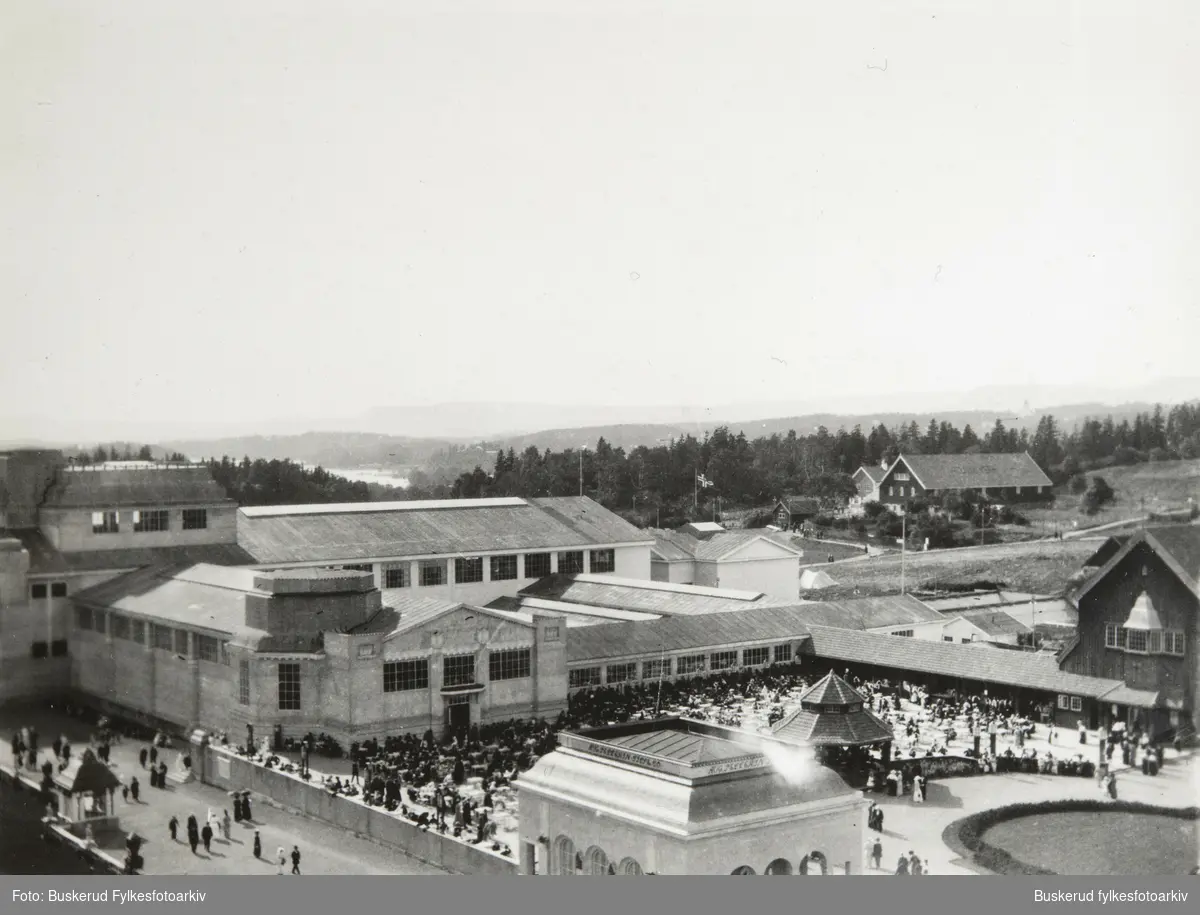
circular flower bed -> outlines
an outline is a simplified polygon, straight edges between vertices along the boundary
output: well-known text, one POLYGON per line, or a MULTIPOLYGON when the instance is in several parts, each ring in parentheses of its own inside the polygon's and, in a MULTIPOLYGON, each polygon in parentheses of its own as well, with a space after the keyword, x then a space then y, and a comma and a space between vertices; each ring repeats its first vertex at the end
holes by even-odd
MULTIPOLYGON (((1018 859, 998 843, 989 839, 989 830, 1000 825, 1027 819, 1044 831, 1057 814, 1088 814, 1087 819, 1071 818, 1069 839, 1057 844, 1053 863, 1068 868, 1066 874, 1079 873, 1069 863, 1070 851, 1098 863, 1110 853, 1120 860, 1114 866, 1119 869, 1134 840, 1128 827, 1144 816, 1148 827, 1146 841, 1161 846, 1139 844, 1139 854, 1152 856, 1161 861, 1169 857, 1180 857, 1182 868, 1174 872, 1186 873, 1196 856, 1195 839, 1191 839, 1191 847, 1181 849, 1178 842, 1171 844, 1171 833, 1153 820, 1196 821, 1200 815, 1200 809, 1194 807, 1183 809, 1162 807, 1134 802, 1081 799, 1069 799, 1037 804, 1016 804, 984 811, 951 823, 943 833, 943 841, 956 852, 995 874, 1006 875, 1056 876, 1065 873, 1042 866, 1050 862, 1032 863, 1018 859), (1104 814, 1120 814, 1125 828, 1116 825, 1114 818, 1104 814)), ((1111 870, 1113 874, 1138 874, 1142 870, 1129 861, 1129 871, 1111 870)), ((1025 841, 1020 844, 1028 856, 1034 856, 1034 842, 1025 841)))

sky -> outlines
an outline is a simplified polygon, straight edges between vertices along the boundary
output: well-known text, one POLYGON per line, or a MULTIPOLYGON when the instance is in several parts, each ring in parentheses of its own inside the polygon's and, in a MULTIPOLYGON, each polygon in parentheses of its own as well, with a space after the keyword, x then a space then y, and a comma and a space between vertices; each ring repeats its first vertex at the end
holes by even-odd
POLYGON ((1192 368, 1200 326, 1200 228, 1199 5, 1182 2, 844 2, 824 4, 640 0, 306 2, 270 0, 168 4, 152 0, 1 0, 0 291, 3 303, 0 438, 160 423, 249 426, 279 417, 353 416, 376 407, 469 401, 605 405, 738 403, 1012 384, 1124 384, 1192 368))

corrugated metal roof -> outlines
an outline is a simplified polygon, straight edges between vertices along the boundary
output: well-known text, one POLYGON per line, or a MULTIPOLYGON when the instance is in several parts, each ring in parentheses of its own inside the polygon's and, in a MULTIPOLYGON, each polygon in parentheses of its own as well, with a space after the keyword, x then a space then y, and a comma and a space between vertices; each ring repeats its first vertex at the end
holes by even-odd
POLYGON ((1017 487, 1052 486, 1052 482, 1040 468, 1028 453, 1014 454, 927 455, 903 454, 896 460, 904 463, 926 489, 947 490, 1017 487))
POLYGON ((256 518, 313 515, 346 514, 409 511, 434 511, 448 509, 462 510, 480 508, 519 507, 529 504, 523 498, 498 498, 394 501, 351 503, 320 503, 265 506, 249 506, 241 508, 245 516, 256 518))
POLYGON ((652 537, 588 498, 531 499, 522 505, 491 505, 476 508, 440 507, 435 509, 258 516, 239 511, 238 543, 260 563, 334 562, 393 557, 411 557, 493 552, 516 552, 590 547, 595 545, 649 543, 652 537))
POLYGON ((703 734, 673 729, 664 729, 613 737, 605 742, 609 744, 633 751, 652 755, 679 762, 694 763, 740 757, 747 755, 747 747, 703 734))
POLYGON ((691 615, 740 610, 750 606, 779 604, 760 593, 716 589, 656 582, 611 578, 607 576, 552 576, 536 582, 521 591, 521 596, 557 601, 585 606, 653 613, 660 615, 691 615))
POLYGON ((955 677, 967 680, 1098 698, 1120 685, 1120 681, 1083 676, 1061 671, 1053 654, 1005 651, 982 645, 939 642, 811 625, 810 639, 801 650, 822 658, 927 674, 955 677))
POLYGON ((159 465, 140 463, 132 465, 112 465, 95 468, 63 468, 46 494, 42 504, 47 508, 149 508, 168 505, 209 505, 232 502, 225 490, 214 481, 206 465, 159 465))

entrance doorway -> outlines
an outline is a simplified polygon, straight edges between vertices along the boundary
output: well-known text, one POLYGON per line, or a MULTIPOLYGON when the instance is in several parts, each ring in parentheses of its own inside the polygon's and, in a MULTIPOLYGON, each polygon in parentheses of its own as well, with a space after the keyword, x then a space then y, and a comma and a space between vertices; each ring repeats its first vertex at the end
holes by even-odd
POLYGON ((456 735, 468 731, 471 722, 469 697, 447 698, 444 714, 446 731, 448 735, 456 735))

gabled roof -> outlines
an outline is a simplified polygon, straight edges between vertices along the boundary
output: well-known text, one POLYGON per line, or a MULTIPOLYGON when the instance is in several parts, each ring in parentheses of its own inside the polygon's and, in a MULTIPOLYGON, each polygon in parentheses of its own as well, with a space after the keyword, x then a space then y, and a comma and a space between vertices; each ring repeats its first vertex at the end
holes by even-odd
POLYGON ((545 551, 611 545, 650 544, 654 538, 587 497, 477 500, 443 500, 432 503, 383 503, 376 512, 358 505, 342 511, 307 511, 303 513, 265 513, 251 508, 238 511, 238 543, 261 564, 304 562, 349 562, 377 558, 434 556, 494 552, 545 551))
POLYGON ((110 768, 99 761, 90 750, 84 750, 83 755, 70 762, 66 769, 55 774, 54 781, 57 786, 74 794, 90 794, 102 796, 121 787, 121 780, 110 768))
POLYGON ((504 612, 464 603, 400 591, 384 591, 384 607, 374 617, 362 624, 349 630, 350 634, 386 633, 385 638, 389 639, 423 626, 457 611, 465 611, 474 616, 511 623, 530 628, 535 624, 532 614, 521 612, 504 612))
POLYGON ((1129 539, 1130 535, 1110 536, 1098 550, 1084 562, 1084 568, 1099 568, 1106 564, 1124 545, 1129 539))
POLYGON ((1142 544, 1154 552, 1192 593, 1200 597, 1200 527, 1193 525, 1176 525, 1156 528, 1147 528, 1128 538, 1124 544, 1099 570, 1072 593, 1070 599, 1076 606, 1097 584, 1103 580, 1128 556, 1142 544))
POLYGON ((790 513, 795 514, 817 514, 820 510, 820 501, 812 497, 785 497, 778 502, 790 513))
POLYGON ((96 509, 145 508, 172 505, 209 505, 233 502, 223 488, 214 481, 207 465, 160 464, 149 462, 115 462, 110 464, 62 468, 46 494, 42 504, 47 508, 92 508, 96 509))
POLYGON ((864 472, 877 486, 883 480, 887 473, 887 469, 878 465, 864 465, 859 467, 854 476, 864 472))
POLYGON ((810 640, 801 649, 822 658, 920 673, 956 677, 967 680, 1098 698, 1121 685, 1121 681, 1077 675, 1060 670, 1057 658, 1051 653, 1004 651, 985 645, 940 642, 816 626, 809 626, 810 640))
POLYGON ((690 561, 712 562, 722 560, 751 544, 760 540, 767 542, 797 556, 803 555, 802 551, 761 530, 747 529, 715 533, 702 540, 680 531, 653 529, 649 531, 656 539, 652 552, 664 561, 690 561))
POLYGON ((800 702, 830 706, 848 706, 860 704, 865 702, 865 698, 834 672, 830 672, 816 684, 803 693, 800 702))
POLYGON ((961 618, 966 620, 989 636, 1006 636, 1029 633, 1031 628, 1004 609, 980 608, 955 611, 947 615, 947 619, 961 618))
POLYGON ((886 472, 889 477, 902 461, 924 489, 943 490, 1052 486, 1052 482, 1027 452, 1018 454, 977 454, 941 455, 901 454, 886 472))
POLYGON ((848 629, 867 630, 941 622, 945 619, 943 615, 929 608, 911 595, 887 595, 878 597, 856 598, 849 600, 816 602, 803 605, 808 615, 812 625, 827 625, 848 629))

